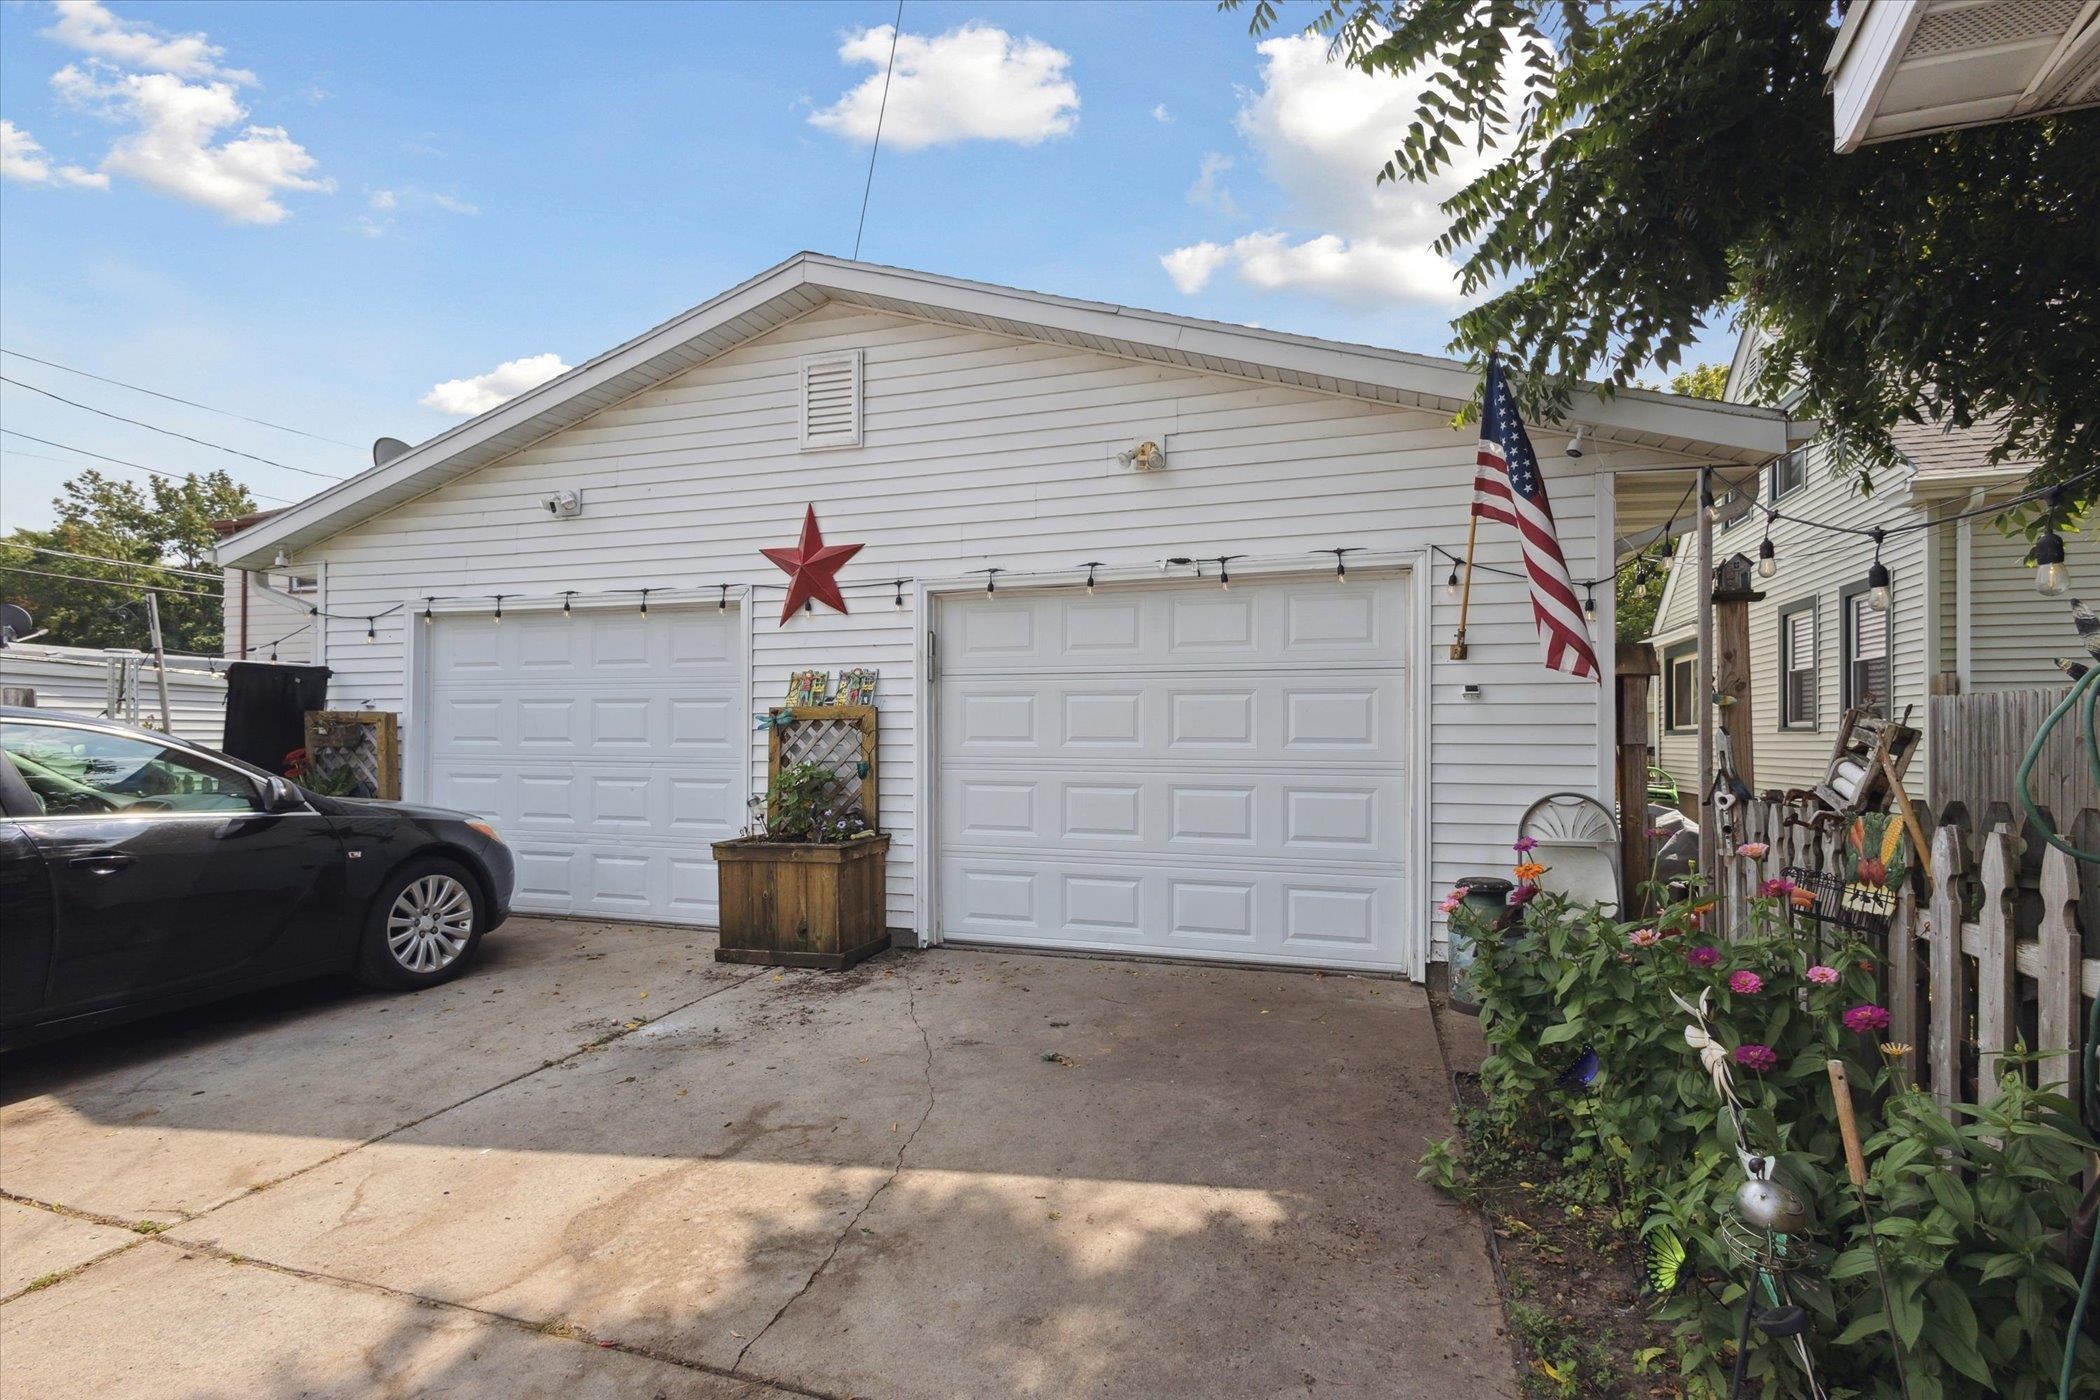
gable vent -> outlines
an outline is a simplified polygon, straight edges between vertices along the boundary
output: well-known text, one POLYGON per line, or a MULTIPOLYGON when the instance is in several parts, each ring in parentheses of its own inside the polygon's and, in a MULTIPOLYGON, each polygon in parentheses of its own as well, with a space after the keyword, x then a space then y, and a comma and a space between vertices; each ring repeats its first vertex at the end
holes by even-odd
POLYGON ((800 440, 803 450, 855 446, 861 443, 862 351, 852 351, 808 357, 801 361, 800 440))

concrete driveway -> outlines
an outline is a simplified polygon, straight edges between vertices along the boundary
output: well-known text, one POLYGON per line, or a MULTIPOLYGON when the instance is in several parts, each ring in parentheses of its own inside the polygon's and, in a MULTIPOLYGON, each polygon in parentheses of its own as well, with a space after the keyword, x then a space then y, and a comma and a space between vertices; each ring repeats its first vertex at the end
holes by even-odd
POLYGON ((1477 1223, 1413 1178, 1423 1140, 1448 1131, 1448 1096, 1422 991, 1394 981, 947 950, 888 954, 842 976, 716 965, 709 934, 522 917, 488 940, 485 963, 457 984, 412 997, 379 997, 324 984, 258 996, 0 1060, 0 1394, 12 1395, 1033 1396, 1515 1395, 1509 1347, 1477 1223))

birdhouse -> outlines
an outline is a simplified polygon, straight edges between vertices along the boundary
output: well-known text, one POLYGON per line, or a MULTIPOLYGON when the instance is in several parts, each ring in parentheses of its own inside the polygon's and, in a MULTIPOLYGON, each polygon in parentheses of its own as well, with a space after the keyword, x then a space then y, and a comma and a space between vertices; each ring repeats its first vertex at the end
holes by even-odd
POLYGON ((1761 601, 1766 595, 1753 589, 1752 582, 1755 576, 1755 565, 1745 554, 1738 553, 1715 565, 1712 598, 1713 603, 1761 601))

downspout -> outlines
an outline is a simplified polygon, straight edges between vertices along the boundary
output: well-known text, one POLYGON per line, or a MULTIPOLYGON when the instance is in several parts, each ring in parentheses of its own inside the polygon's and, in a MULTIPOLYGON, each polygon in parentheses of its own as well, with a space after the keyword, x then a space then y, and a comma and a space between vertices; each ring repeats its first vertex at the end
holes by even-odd
POLYGON ((250 606, 249 587, 251 576, 250 571, 244 569, 239 571, 241 578, 240 601, 239 656, 243 660, 247 660, 249 653, 249 620, 250 606))

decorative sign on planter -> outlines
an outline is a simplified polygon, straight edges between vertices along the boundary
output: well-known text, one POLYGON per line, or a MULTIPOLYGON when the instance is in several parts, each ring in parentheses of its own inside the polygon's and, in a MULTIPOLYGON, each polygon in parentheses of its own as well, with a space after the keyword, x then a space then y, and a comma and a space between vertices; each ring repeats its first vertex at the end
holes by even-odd
POLYGON ((798 547, 791 549, 764 548, 761 553, 790 576, 791 581, 780 621, 783 627, 797 610, 814 601, 821 601, 843 614, 849 611, 836 579, 839 568, 863 548, 863 544, 825 545, 811 504, 807 508, 798 547))
POLYGON ((397 737, 398 715, 385 711, 307 711, 304 722, 307 783, 318 790, 349 796, 398 800, 401 795, 397 737))

